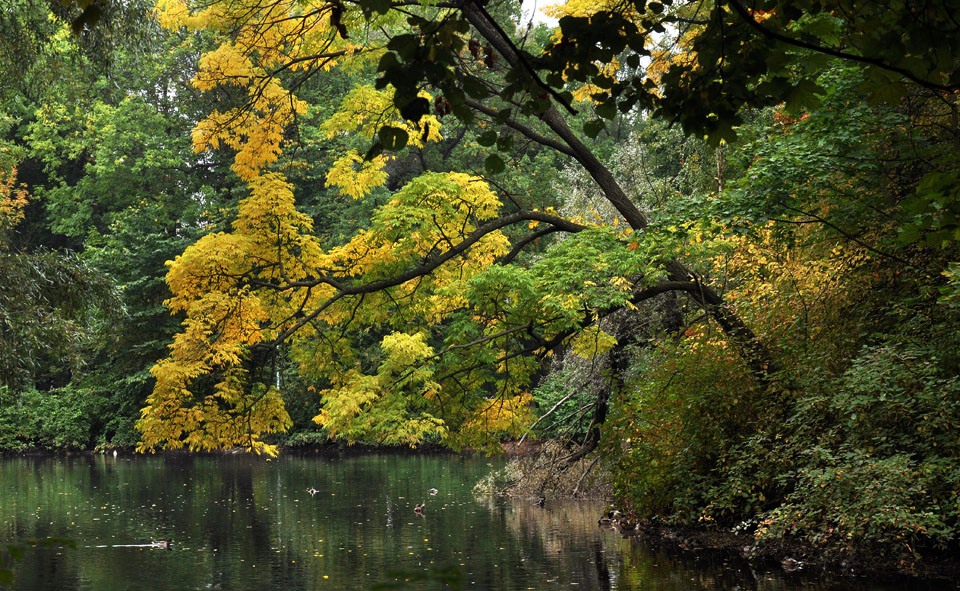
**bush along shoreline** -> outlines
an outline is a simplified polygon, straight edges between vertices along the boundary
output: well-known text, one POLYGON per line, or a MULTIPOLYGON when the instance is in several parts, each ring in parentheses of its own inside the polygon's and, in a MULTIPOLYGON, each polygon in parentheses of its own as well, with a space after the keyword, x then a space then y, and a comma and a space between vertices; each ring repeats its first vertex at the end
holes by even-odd
MULTIPOLYGON (((618 496, 613 478, 625 477, 614 463, 585 458, 558 471, 555 461, 563 445, 549 443, 541 446, 528 445, 521 453, 514 453, 506 467, 493 473, 478 485, 478 491, 533 501, 560 498, 599 499, 607 501, 609 509, 598 516, 598 528, 613 530, 620 535, 634 537, 659 548, 685 552, 718 551, 760 565, 773 565, 787 572, 801 571, 807 575, 928 579, 960 583, 960 549, 955 541, 932 540, 922 529, 913 529, 909 539, 904 535, 882 539, 858 538, 849 532, 829 537, 817 538, 770 527, 770 519, 756 518, 729 525, 707 518, 685 522, 677 516, 642 516, 628 498, 618 496)), ((881 482, 863 481, 860 487, 885 486, 881 482)), ((876 510, 883 512, 896 508, 883 505, 876 510)), ((786 511, 789 507, 779 506, 769 511, 786 511)), ((814 515, 806 519, 812 523, 814 515)))

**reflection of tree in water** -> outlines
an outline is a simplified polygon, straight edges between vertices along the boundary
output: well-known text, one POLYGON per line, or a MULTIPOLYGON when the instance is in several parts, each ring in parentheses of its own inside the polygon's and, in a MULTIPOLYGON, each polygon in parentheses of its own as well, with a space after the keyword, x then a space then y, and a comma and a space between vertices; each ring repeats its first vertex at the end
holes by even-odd
POLYGON ((507 500, 489 495, 477 497, 477 502, 493 513, 498 514, 503 527, 517 539, 523 542, 521 546, 530 549, 530 559, 552 564, 551 571, 557 583, 580 582, 580 588, 595 589, 606 591, 613 588, 619 568, 613 568, 612 562, 620 563, 619 552, 620 538, 618 534, 600 529, 596 521, 604 508, 599 502, 547 501, 543 507, 527 500, 507 500))
POLYGON ((213 554, 212 562, 211 585, 217 589, 246 588, 248 575, 235 571, 238 554, 242 556, 242 562, 257 571, 258 579, 266 576, 272 589, 305 588, 306 573, 294 549, 288 544, 278 542, 284 532, 276 531, 278 519, 269 503, 271 494, 262 487, 269 486, 262 463, 246 458, 231 459, 222 458, 218 472, 221 476, 217 501, 211 504, 203 526, 205 537, 213 554))
MULTIPOLYGON (((633 536, 623 536, 613 527, 597 525, 605 506, 596 502, 554 501, 548 500, 543 508, 527 500, 511 500, 489 496, 476 497, 476 502, 498 516, 501 524, 517 539, 524 542, 519 547, 540 548, 541 556, 531 551, 530 560, 549 559, 554 566, 549 576, 557 575, 557 586, 578 580, 580 589, 612 590, 677 591, 752 589, 756 591, 785 591, 799 588, 794 581, 776 570, 757 575, 748 562, 729 552, 710 550, 684 551, 671 544, 656 546, 633 536)), ((822 591, 829 588, 827 582, 804 582, 803 588, 810 591, 822 591)))
POLYGON ((611 575, 604 552, 603 544, 598 539, 594 539, 591 544, 591 547, 597 572, 597 579, 601 589, 604 591, 610 591, 612 587, 611 575))
POLYGON ((623 548, 624 561, 620 589, 642 589, 652 591, 730 591, 748 589, 755 591, 826 591, 836 589, 870 591, 877 591, 882 588, 864 580, 862 588, 856 581, 845 579, 841 583, 820 577, 818 573, 811 573, 811 577, 786 576, 775 563, 768 570, 762 565, 753 565, 739 556, 729 551, 703 548, 691 551, 680 549, 674 540, 654 541, 630 537, 623 548))

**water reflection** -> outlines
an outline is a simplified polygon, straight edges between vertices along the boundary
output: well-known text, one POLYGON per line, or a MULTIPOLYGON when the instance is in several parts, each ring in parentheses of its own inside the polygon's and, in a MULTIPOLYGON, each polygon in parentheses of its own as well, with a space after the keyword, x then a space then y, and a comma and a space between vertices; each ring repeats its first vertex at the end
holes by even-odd
POLYGON ((495 460, 446 456, 359 455, 307 457, 287 456, 271 462, 245 456, 136 458, 101 456, 70 458, 13 458, 0 461, 0 545, 35 538, 60 537, 75 540, 77 547, 30 548, 14 566, 17 588, 27 591, 109 589, 165 591, 195 589, 251 590, 369 590, 382 583, 399 583, 410 589, 443 589, 442 577, 458 579, 463 588, 498 590, 556 589, 611 590, 749 589, 768 590, 882 589, 844 580, 841 585, 752 572, 748 565, 705 553, 683 557, 649 549, 596 524, 602 507, 594 503, 535 502, 473 496, 472 485, 500 463, 495 460), (128 546, 172 539, 172 549, 128 546), (423 503, 422 515, 413 509, 423 503))

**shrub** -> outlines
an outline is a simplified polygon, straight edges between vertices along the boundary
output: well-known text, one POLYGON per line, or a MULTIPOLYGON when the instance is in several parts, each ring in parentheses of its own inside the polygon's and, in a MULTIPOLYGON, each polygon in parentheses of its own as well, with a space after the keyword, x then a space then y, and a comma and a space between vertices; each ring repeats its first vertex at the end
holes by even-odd
POLYGON ((944 547, 955 539, 960 517, 960 379, 942 370, 933 351, 917 344, 892 342, 866 348, 841 377, 823 385, 835 387, 832 395, 811 394, 800 400, 790 421, 793 432, 782 453, 795 453, 796 466, 779 477, 793 486, 780 507, 767 514, 757 536, 764 540, 793 535, 818 545, 870 552, 883 548, 916 549, 933 546, 944 547))
POLYGON ((0 444, 4 449, 17 450, 33 447, 41 447, 51 449, 85 449, 91 446, 94 419, 97 415, 96 408, 97 399, 89 390, 69 387, 46 392, 29 389, 15 395, 7 394, 0 412, 0 444))

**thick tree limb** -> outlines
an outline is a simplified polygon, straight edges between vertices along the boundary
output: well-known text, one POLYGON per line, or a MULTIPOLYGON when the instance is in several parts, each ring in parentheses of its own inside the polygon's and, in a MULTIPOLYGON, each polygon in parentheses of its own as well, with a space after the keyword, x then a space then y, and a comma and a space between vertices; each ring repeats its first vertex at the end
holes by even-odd
MULTIPOLYGON (((537 132, 528 126, 522 124, 511 118, 504 122, 507 126, 517 131, 529 139, 537 143, 555 150, 568 156, 575 157, 575 153, 565 144, 552 138, 543 135, 537 132)), ((464 103, 472 109, 489 116, 492 118, 497 116, 498 112, 497 110, 487 106, 476 100, 467 98, 464 103)))
POLYGON ((500 217, 481 225, 461 241, 435 256, 425 259, 419 264, 395 276, 365 283, 348 283, 327 274, 316 278, 280 284, 275 284, 259 281, 251 281, 252 285, 283 291, 301 288, 311 288, 326 284, 337 290, 336 294, 315 309, 304 315, 295 323, 277 335, 272 344, 276 345, 284 341, 318 317, 324 310, 337 301, 349 296, 363 295, 386 290, 428 275, 447 262, 456 258, 463 254, 484 237, 495 231, 523 221, 537 221, 548 224, 560 231, 575 233, 583 230, 584 227, 558 216, 536 211, 520 211, 500 217))

